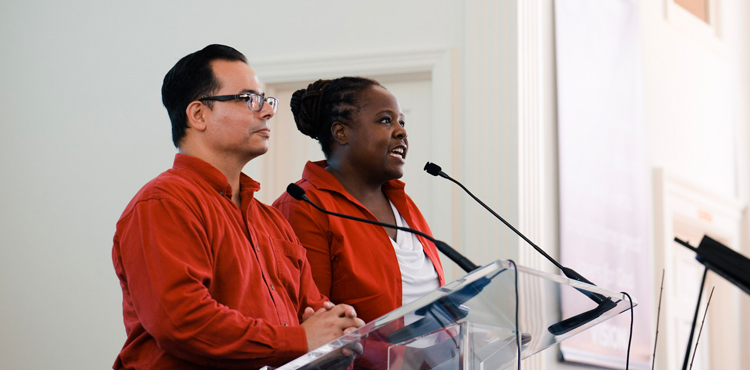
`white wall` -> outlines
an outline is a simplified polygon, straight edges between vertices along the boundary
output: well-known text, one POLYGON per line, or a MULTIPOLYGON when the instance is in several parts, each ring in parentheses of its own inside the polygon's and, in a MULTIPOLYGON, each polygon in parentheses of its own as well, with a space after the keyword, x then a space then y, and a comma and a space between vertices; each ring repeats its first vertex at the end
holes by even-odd
MULTIPOLYGON (((144 183, 172 165, 173 153, 168 118, 160 102, 160 83, 167 70, 181 57, 212 42, 233 45, 253 61, 406 50, 429 47, 453 49, 457 54, 452 74, 457 81, 453 131, 438 134, 457 137, 466 151, 452 162, 453 174, 513 223, 519 216, 518 152, 518 79, 507 71, 518 69, 517 0, 440 0, 356 2, 343 0, 266 2, 232 1, 209 3, 202 1, 108 2, 81 0, 62 3, 37 1, 5 2, 0 6, 0 108, 2 115, 0 141, 0 232, 0 369, 77 368, 109 368, 125 338, 120 309, 121 295, 109 256, 115 223, 128 201, 144 183), (470 106, 472 99, 483 99, 484 105, 470 106), (477 169, 480 160, 488 170, 477 169)), ((690 180, 727 195, 747 197, 750 193, 750 139, 748 26, 750 22, 749 5, 742 0, 725 0, 726 52, 718 56, 691 42, 664 21, 662 0, 642 0, 647 119, 650 165, 667 167, 690 180), (698 77, 681 77, 684 71, 698 71, 698 77)), ((470 231, 483 230, 481 239, 464 231, 453 239, 461 243, 517 242, 456 190, 451 200, 462 213, 458 220, 476 218, 480 224, 457 225, 470 231)), ((554 147, 544 151, 545 181, 539 242, 555 255, 556 246, 555 187, 556 176, 554 147)), ((549 69, 551 1, 544 0, 544 88, 549 90, 554 71, 549 69)), ((511 245, 497 252, 472 252, 478 263, 497 258, 516 258, 518 251, 511 245)), ((554 130, 554 96, 545 93, 543 127, 554 130)), ((548 368, 576 368, 557 364, 554 352, 548 350, 542 365, 548 368)), ((553 147, 554 133, 544 132, 543 139, 553 147)))
POLYGON ((273 2, 235 1, 208 3, 203 1, 133 2, 65 1, 4 2, 0 7, 0 110, 3 114, 0 141, 0 236, 0 369, 100 369, 110 367, 125 338, 120 306, 121 294, 110 256, 115 223, 130 198, 145 182, 171 166, 174 152, 167 115, 159 100, 162 77, 179 58, 212 42, 232 45, 253 59, 402 50, 428 46, 456 47, 462 39, 462 3, 455 1, 400 1, 354 2, 342 0, 273 2))

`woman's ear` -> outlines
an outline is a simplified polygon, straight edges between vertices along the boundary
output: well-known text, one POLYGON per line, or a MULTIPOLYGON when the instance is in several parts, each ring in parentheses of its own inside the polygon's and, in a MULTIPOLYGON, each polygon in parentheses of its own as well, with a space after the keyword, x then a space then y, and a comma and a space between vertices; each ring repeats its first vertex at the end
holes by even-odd
POLYGON ((207 128, 206 121, 206 115, 208 112, 207 107, 202 103, 198 101, 192 101, 186 109, 187 121, 188 127, 193 128, 199 131, 203 131, 207 128))
POLYGON ((331 133, 333 138, 338 144, 343 145, 347 144, 349 129, 346 125, 341 122, 337 121, 332 124, 331 129, 331 133))

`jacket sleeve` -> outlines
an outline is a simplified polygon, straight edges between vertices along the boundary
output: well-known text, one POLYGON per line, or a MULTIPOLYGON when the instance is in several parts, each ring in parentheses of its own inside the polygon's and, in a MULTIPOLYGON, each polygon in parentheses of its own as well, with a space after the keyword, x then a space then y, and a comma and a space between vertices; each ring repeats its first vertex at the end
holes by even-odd
POLYGON ((273 325, 261 318, 246 317, 238 311, 221 304, 211 297, 208 288, 212 278, 212 256, 211 243, 200 219, 179 201, 166 199, 150 199, 138 203, 130 214, 120 221, 115 242, 119 249, 120 261, 127 283, 127 289, 140 322, 161 348, 171 355, 201 365, 226 368, 243 368, 274 364, 280 365, 307 352, 306 339, 303 327, 273 325))
POLYGON ((313 211, 309 205, 297 202, 285 201, 273 205, 278 208, 290 224, 301 243, 307 251, 307 258, 309 262, 313 278, 321 294, 330 297, 332 282, 332 270, 333 256, 331 252, 329 234, 327 230, 327 219, 325 215, 315 210, 313 211), (317 212, 314 217, 312 212, 317 212))

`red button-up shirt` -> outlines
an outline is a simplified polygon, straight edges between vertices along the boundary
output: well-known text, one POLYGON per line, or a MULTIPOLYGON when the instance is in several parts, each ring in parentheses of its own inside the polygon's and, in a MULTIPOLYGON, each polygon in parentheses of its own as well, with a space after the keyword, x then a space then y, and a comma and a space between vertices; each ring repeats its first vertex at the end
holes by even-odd
POLYGON ((242 173, 240 181, 242 204, 239 208, 231 200, 232 190, 223 174, 211 165, 195 157, 177 154, 172 168, 145 185, 128 205, 117 224, 112 253, 114 265, 123 293, 123 312, 127 340, 113 368, 162 369, 257 368, 265 365, 279 366, 307 352, 305 332, 299 324, 305 307, 320 308, 326 299, 314 284, 304 250, 283 216, 275 209, 259 202, 253 196, 260 185, 242 173))
MULTIPOLYGON (((402 280, 397 257, 389 236, 383 227, 327 215, 312 208, 309 204, 295 200, 285 192, 273 203, 289 221, 307 251, 307 257, 312 267, 313 277, 321 292, 335 302, 352 305, 361 319, 369 322, 401 306, 402 302, 402 280)), ((307 162, 301 179, 297 184, 305 190, 309 199, 327 210, 377 221, 376 217, 354 197, 348 193, 337 179, 325 170, 326 162, 307 162)), ((383 190, 410 227, 431 235, 430 228, 415 204, 404 192, 404 183, 398 180, 391 180, 383 185, 383 190)), ((443 270, 435 244, 418 235, 426 256, 432 261, 438 275, 441 287, 445 283, 443 270)))

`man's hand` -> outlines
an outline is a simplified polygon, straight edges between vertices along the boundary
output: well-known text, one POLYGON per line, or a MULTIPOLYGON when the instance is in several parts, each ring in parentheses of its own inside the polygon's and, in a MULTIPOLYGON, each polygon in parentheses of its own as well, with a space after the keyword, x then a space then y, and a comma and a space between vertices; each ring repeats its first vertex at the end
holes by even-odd
MULTIPOLYGON (((307 307, 303 313, 302 320, 303 323, 305 321, 316 313, 312 307, 307 307)), ((333 302, 327 301, 323 303, 323 307, 318 312, 327 311, 331 309, 336 306, 332 303, 333 302)))
POLYGON ((356 313, 353 307, 343 304, 333 306, 331 302, 326 302, 322 308, 315 312, 309 306, 303 313, 303 321, 301 325, 305 330, 307 342, 308 351, 312 350, 341 336, 349 333, 364 325, 363 321, 356 317, 356 313))

